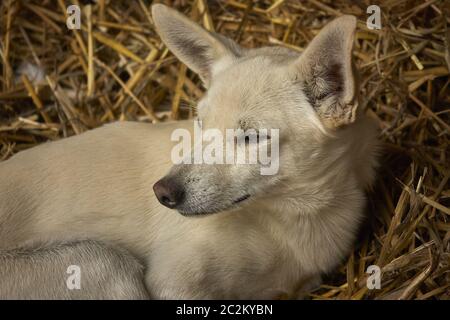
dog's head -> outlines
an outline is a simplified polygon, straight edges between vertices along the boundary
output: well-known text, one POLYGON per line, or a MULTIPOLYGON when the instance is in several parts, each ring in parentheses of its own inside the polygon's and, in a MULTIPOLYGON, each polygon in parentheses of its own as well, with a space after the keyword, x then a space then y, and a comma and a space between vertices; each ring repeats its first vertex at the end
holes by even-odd
POLYGON ((352 48, 357 19, 352 16, 343 16, 329 23, 312 41, 302 54, 282 47, 273 47, 254 49, 244 49, 230 39, 203 29, 179 13, 163 5, 157 4, 152 7, 153 18, 158 32, 165 44, 179 59, 200 76, 208 91, 198 104, 198 117, 202 124, 202 130, 216 129, 226 137, 225 129, 239 129, 251 131, 255 139, 244 138, 234 145, 234 150, 246 149, 246 153, 263 145, 279 155, 279 170, 273 175, 261 175, 261 162, 250 164, 175 164, 170 172, 154 186, 155 193, 162 204, 175 209, 185 215, 205 214, 229 210, 242 206, 250 202, 292 192, 299 184, 305 186, 329 165, 327 150, 330 139, 336 139, 333 134, 354 123, 356 115, 355 83, 352 66, 352 48), (271 129, 279 129, 276 140, 270 135, 271 129), (259 136, 266 129, 269 135, 259 136), (276 142, 277 148, 270 148, 276 142))

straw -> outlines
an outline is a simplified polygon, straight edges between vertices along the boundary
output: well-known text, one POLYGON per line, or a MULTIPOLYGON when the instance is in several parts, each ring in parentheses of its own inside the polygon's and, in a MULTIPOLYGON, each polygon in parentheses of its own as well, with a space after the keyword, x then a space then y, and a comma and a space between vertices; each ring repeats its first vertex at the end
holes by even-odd
MULTIPOLYGON (((366 1, 323 0, 273 0, 249 1, 245 0, 193 1, 165 1, 209 30, 218 32, 237 41, 247 49, 267 45, 280 45, 301 52, 326 23, 343 14, 352 14, 358 17, 358 30, 355 42, 354 59, 360 71, 361 106, 379 127, 381 144, 380 166, 376 184, 368 193, 367 219, 352 251, 337 269, 325 277, 323 285, 309 295, 309 299, 450 299, 450 293, 450 94, 449 68, 450 64, 450 4, 442 0, 390 0, 376 1, 382 11, 382 29, 373 31, 367 28, 366 1), (382 273, 380 289, 368 289, 366 268, 371 265, 379 266, 382 273)), ((3 161, 16 153, 44 142, 82 133, 108 122, 126 120, 146 122, 169 121, 194 117, 196 110, 192 107, 204 92, 200 79, 168 52, 155 31, 149 1, 99 0, 83 7, 88 1, 37 1, 5 0, 0 5, 0 157, 3 161), (81 30, 68 30, 66 26, 68 4, 81 5, 81 30)))

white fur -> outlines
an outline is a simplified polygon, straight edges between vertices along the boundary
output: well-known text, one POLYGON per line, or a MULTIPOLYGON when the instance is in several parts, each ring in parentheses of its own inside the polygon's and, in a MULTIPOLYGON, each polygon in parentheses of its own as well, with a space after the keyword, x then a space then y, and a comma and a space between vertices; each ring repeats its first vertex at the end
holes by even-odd
MULTIPOLYGON (((10 248, 88 238, 119 245, 129 250, 145 262, 147 269, 145 281, 151 296, 157 298, 274 298, 283 292, 295 297, 319 283, 320 276, 336 267, 350 250, 363 215, 365 203, 364 189, 373 181, 375 161, 375 132, 369 121, 361 113, 344 126, 330 127, 330 118, 323 119, 314 111, 300 85, 293 81, 293 69, 299 58, 296 54, 282 49, 260 49, 247 51, 243 50, 230 66, 217 66, 211 79, 204 73, 209 90, 202 102, 202 109, 199 115, 206 127, 221 129, 234 128, 244 119, 264 128, 280 128, 280 172, 276 176, 262 177, 253 166, 192 165, 171 167, 171 134, 176 127, 193 129, 192 120, 154 125, 122 122, 113 124, 64 140, 45 144, 20 153, 0 165, 0 247, 10 248), (221 208, 217 214, 187 217, 160 205, 152 191, 153 184, 167 172, 184 183, 193 213, 221 208), (252 195, 238 207, 229 204, 244 191, 252 195)), ((185 19, 159 5, 156 10, 158 25, 169 19, 185 19)), ((341 24, 350 29, 353 20, 341 17, 341 24)), ((306 76, 299 68, 297 77, 306 76)), ((169 35, 161 30, 163 39, 169 35)))

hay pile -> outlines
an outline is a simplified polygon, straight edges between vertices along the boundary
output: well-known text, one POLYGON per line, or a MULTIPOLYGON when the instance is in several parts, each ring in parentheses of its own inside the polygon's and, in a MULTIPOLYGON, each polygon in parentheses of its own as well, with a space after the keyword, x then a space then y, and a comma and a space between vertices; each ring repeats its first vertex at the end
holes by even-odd
MULTIPOLYGON (((450 125, 449 69, 450 65, 450 2, 441 0, 394 0, 378 1, 382 10, 382 30, 368 30, 366 25, 368 1, 319 0, 295 1, 179 0, 165 2, 183 12, 207 28, 231 37, 245 47, 268 45, 282 45, 301 52, 326 22, 343 13, 357 15, 359 23, 354 56, 360 70, 363 106, 379 126, 383 149, 378 182, 370 194, 369 208, 370 218, 353 253, 336 273, 328 277, 322 287, 310 296, 314 299, 449 299, 450 295, 450 151, 449 147, 450 125), (367 290, 365 269, 374 264, 382 268, 381 290, 367 290)), ((95 1, 70 1, 82 7, 82 29, 75 32, 66 28, 66 7, 69 1, 59 0, 30 1, 4 0, 0 6, 0 56, 2 72, 0 76, 0 160, 43 142, 81 133, 109 122, 120 120, 151 122, 191 117, 196 114, 192 106, 203 93, 199 79, 167 51, 155 33, 150 12, 150 1, 99 0, 95 1)))

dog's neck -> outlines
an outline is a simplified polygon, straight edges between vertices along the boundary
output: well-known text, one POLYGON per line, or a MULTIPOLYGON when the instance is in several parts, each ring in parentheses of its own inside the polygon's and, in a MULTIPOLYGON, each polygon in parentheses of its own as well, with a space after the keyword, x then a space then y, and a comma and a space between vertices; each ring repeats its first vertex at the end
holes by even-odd
MULTIPOLYGON (((278 201, 264 200, 259 203, 259 210, 246 213, 252 215, 257 221, 261 221, 261 225, 268 227, 267 231, 280 246, 291 249, 287 251, 298 261, 306 259, 316 259, 314 252, 318 250, 328 250, 329 252, 322 255, 322 259, 334 256, 341 258, 345 257, 352 245, 358 227, 364 216, 364 196, 363 191, 342 186, 342 191, 333 193, 325 192, 318 194, 300 194, 296 197, 287 197, 278 201)), ((324 266, 323 272, 326 272, 325 268, 328 264, 325 260, 321 262, 315 261, 314 265, 324 266)))

